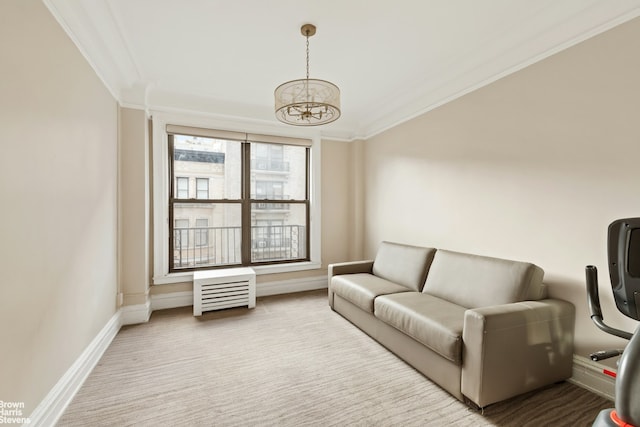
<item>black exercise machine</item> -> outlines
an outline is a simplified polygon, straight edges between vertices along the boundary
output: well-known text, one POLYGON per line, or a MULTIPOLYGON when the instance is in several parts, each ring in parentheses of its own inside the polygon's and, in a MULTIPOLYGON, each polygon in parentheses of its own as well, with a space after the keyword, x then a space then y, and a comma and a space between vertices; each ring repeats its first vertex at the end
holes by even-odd
MULTIPOLYGON (((591 358, 596 361, 620 355, 615 384, 615 408, 601 411, 593 423, 593 427, 621 426, 640 427, 640 327, 635 334, 608 326, 604 323, 599 299, 597 268, 591 265, 586 267, 586 278, 588 301, 592 321, 604 332, 630 340, 624 350, 601 351, 591 354, 591 358)), ((608 250, 609 272, 613 294, 618 310, 632 319, 640 320, 640 218, 628 218, 614 221, 608 228, 608 250)))

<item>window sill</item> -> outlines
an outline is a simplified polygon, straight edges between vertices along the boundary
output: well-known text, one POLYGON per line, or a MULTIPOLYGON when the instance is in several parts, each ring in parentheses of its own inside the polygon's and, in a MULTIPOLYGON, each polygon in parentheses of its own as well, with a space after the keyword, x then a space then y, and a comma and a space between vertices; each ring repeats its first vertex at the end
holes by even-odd
MULTIPOLYGON (((255 271, 257 276, 261 275, 292 272, 317 269, 321 268, 321 263, 312 261, 307 262, 303 262, 287 264, 263 265, 250 267, 255 271)), ((163 276, 155 277, 153 279, 153 285, 160 285, 189 282, 192 282, 193 278, 193 271, 188 271, 190 272, 170 273, 163 276)), ((238 266, 228 267, 231 268, 240 267, 238 266)))

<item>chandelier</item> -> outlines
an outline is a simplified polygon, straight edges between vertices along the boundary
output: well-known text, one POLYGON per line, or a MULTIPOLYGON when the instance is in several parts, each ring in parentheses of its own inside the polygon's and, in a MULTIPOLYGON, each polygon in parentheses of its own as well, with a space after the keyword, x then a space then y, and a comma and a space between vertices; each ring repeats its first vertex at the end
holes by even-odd
POLYGON ((335 121, 340 117, 340 90, 336 85, 328 81, 309 78, 309 38, 316 33, 316 27, 311 24, 306 24, 301 27, 301 33, 306 39, 306 79, 293 80, 282 84, 275 89, 275 110, 276 118, 283 123, 300 126, 313 126, 325 124, 335 121))

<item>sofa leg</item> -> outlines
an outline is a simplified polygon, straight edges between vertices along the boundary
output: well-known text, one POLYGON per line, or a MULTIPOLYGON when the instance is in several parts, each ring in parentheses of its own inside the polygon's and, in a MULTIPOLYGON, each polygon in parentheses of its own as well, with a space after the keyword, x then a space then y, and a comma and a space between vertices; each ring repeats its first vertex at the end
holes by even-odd
POLYGON ((478 412, 482 412, 483 413, 484 408, 482 408, 465 396, 463 396, 463 401, 469 408, 474 410, 478 412))

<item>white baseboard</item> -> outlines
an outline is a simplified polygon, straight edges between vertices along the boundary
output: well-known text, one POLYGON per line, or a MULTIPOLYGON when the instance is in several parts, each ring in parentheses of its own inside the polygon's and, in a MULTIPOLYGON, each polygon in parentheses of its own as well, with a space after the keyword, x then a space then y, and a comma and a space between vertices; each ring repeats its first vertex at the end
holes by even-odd
POLYGON ((293 279, 263 283, 257 284, 256 296, 259 297, 282 294, 300 292, 327 288, 327 275, 297 279, 293 279))
POLYGON ((120 323, 123 325, 130 325, 144 323, 148 322, 151 315, 151 303, 148 299, 147 302, 143 304, 131 305, 124 306, 120 309, 122 318, 120 323))
POLYGON ((181 292, 177 292, 162 294, 151 295, 151 307, 152 311, 175 308, 189 306, 193 305, 193 291, 183 291, 181 292))
MULTIPOLYGON (((261 283, 257 285, 256 296, 258 297, 323 289, 327 289, 327 276, 317 276, 313 277, 261 283)), ((183 291, 164 294, 151 295, 151 311, 166 309, 184 307, 193 305, 193 291, 183 291)))
POLYGON ((29 426, 54 426, 93 369, 109 346, 122 326, 121 311, 117 311, 82 353, 35 409, 29 417, 29 426))
POLYGON ((612 371, 609 367, 601 365, 583 356, 573 355, 573 371, 572 376, 568 381, 612 401, 615 401, 615 379, 609 375, 605 374, 605 370, 612 371))

